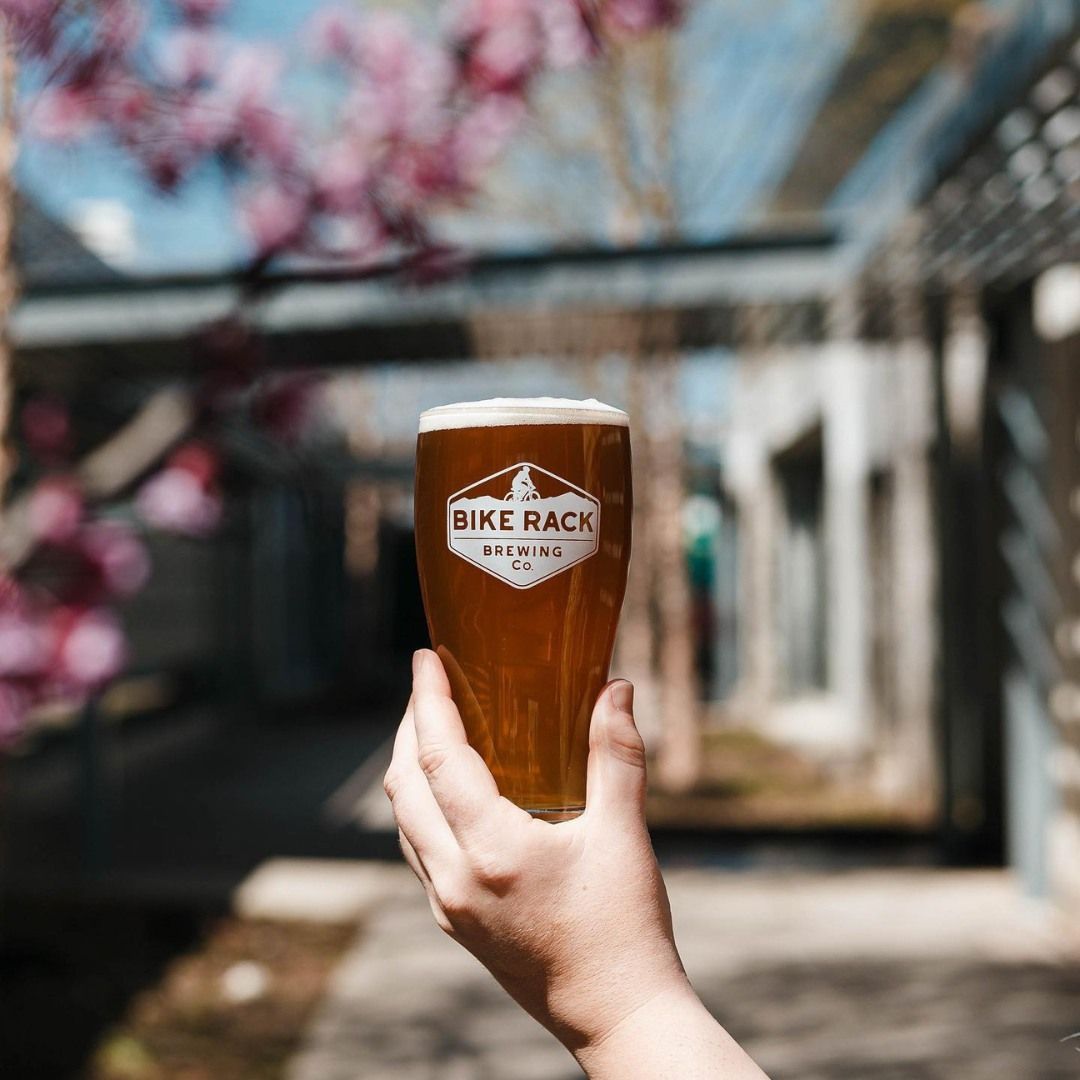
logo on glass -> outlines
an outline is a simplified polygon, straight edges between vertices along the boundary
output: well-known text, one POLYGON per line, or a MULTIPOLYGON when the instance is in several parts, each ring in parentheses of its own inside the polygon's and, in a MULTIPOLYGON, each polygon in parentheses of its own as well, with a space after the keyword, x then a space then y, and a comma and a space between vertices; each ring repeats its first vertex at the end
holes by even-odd
POLYGON ((484 478, 450 496, 447 503, 447 542, 451 550, 466 561, 517 589, 528 589, 566 570, 595 554, 598 546, 600 507, 597 499, 556 474, 528 462, 521 462, 484 478))

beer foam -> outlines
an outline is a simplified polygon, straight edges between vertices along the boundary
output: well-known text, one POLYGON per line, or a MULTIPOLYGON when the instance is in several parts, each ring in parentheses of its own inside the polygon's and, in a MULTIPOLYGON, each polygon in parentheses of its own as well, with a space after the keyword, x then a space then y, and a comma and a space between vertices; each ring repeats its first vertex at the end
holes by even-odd
POLYGON ((497 398, 480 401, 454 403, 428 409, 420 415, 419 433, 449 429, 476 428, 525 424, 580 424, 630 426, 627 412, 593 399, 581 400, 545 397, 531 398, 497 398))

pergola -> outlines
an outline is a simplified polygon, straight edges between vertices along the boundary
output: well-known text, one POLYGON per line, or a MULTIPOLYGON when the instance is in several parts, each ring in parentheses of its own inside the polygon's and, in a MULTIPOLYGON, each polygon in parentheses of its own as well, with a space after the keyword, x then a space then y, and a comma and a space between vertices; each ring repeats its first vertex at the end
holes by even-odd
MULTIPOLYGON (((821 336, 823 299, 840 283, 839 239, 829 232, 735 236, 715 245, 602 250, 569 250, 540 255, 474 257, 464 273, 445 283, 410 288, 391 276, 352 275, 347 271, 281 273, 271 278, 252 308, 252 324, 268 342, 270 363, 290 367, 351 367, 367 363, 418 360, 465 360, 484 356, 575 355, 590 341, 619 343, 633 317, 644 327, 665 325, 666 347, 694 348, 738 343, 742 310, 770 306, 783 310, 788 334, 803 340, 821 336), (317 337, 318 350, 304 348, 317 337)), ((109 367, 118 373, 176 375, 190 369, 189 341, 202 327, 237 310, 245 286, 213 277, 130 281, 80 287, 62 283, 33 293, 22 304, 12 324, 25 379, 77 367, 90 351, 109 354, 109 367)))
POLYGON ((917 200, 873 265, 874 273, 905 276, 925 301, 911 308, 916 328, 922 319, 934 350, 939 386, 939 528, 941 536, 944 796, 946 820, 954 840, 990 854, 1007 819, 1009 858, 1031 892, 1080 897, 1076 855, 1080 842, 1080 674, 1075 628, 1080 624, 1080 580, 1077 576, 1080 402, 1080 290, 1075 281, 1080 235, 1080 5, 1034 5, 971 78, 965 106, 943 121, 917 200), (1010 87, 995 72, 1024 71, 1021 87, 1010 87))

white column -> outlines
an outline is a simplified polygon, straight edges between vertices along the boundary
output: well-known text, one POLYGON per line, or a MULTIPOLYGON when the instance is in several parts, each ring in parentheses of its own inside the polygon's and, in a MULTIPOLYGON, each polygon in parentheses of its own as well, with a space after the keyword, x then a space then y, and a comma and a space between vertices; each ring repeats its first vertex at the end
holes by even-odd
POLYGON ((923 341, 910 339, 900 342, 895 359, 897 399, 896 407, 903 418, 894 466, 893 541, 893 620, 895 705, 898 714, 891 719, 893 768, 889 770, 897 797, 930 799, 936 784, 933 726, 934 712, 934 666, 936 638, 935 600, 937 585, 930 460, 930 440, 933 427, 932 372, 929 350, 923 341))
POLYGON ((837 741, 857 755, 871 747, 874 715, 870 690, 870 625, 869 618, 870 582, 867 424, 873 403, 869 399, 868 366, 857 338, 857 298, 849 291, 833 299, 830 312, 830 342, 826 345, 824 409, 825 526, 828 590, 827 635, 828 684, 838 703, 837 741))
POLYGON ((739 578, 738 607, 740 654, 734 708, 741 720, 756 726, 762 723, 774 697, 776 647, 773 608, 774 585, 773 578, 777 503, 770 473, 766 433, 757 411, 762 405, 760 388, 757 384, 761 369, 741 356, 733 390, 732 426, 724 451, 728 486, 737 506, 739 578))

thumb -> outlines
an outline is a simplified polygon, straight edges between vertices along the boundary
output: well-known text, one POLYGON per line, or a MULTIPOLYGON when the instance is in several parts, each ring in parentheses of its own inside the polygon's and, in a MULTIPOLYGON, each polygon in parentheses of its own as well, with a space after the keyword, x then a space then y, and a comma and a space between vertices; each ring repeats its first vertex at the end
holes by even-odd
POLYGON ((620 816, 643 820, 646 788, 646 759, 644 743, 633 718, 634 688, 627 680, 616 680, 602 689, 592 713, 587 774, 587 807, 589 812, 602 816, 620 816))

